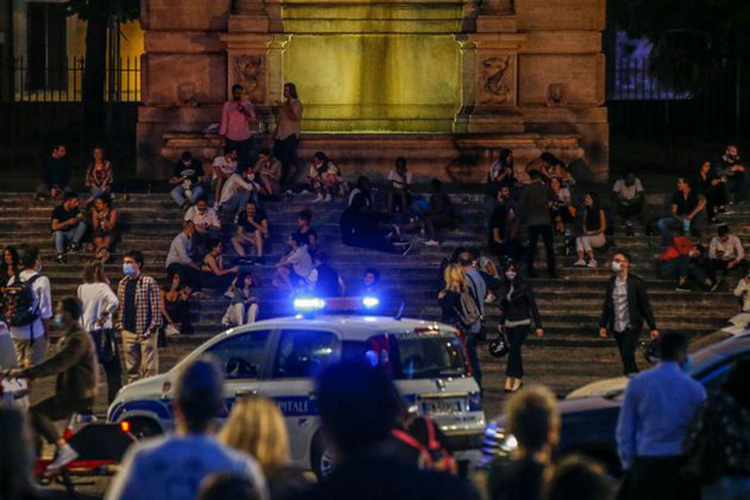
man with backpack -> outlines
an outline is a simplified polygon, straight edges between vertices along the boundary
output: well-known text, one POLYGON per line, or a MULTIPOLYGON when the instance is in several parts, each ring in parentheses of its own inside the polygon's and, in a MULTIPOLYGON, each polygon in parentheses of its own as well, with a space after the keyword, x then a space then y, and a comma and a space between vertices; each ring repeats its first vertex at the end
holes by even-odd
POLYGON ((19 259, 23 270, 11 279, 4 291, 4 304, 3 311, 4 319, 10 327, 10 331, 13 341, 19 366, 24 367, 36 364, 44 360, 47 351, 49 326, 53 315, 49 279, 39 273, 41 266, 38 248, 26 245, 20 248, 19 259))
POLYGON ((487 286, 479 270, 476 266, 479 257, 478 252, 466 250, 458 255, 458 263, 464 270, 466 281, 466 287, 474 303, 472 308, 470 302, 462 297, 462 315, 467 323, 468 328, 465 345, 474 377, 481 389, 481 370, 477 353, 477 343, 482 337, 484 325, 485 301, 487 286), (479 314, 467 314, 474 311, 478 310, 479 314))

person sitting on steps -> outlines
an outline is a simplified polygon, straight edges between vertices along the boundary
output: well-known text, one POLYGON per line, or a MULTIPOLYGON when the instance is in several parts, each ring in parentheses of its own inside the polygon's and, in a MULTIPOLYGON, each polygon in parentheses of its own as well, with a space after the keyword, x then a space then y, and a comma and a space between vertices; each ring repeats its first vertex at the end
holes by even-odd
POLYGON ((578 255, 578 259, 574 265, 578 267, 588 267, 592 268, 597 267, 597 262, 595 256, 594 249, 606 246, 606 233, 607 224, 605 212, 600 206, 597 193, 592 192, 588 192, 584 199, 584 204, 585 208, 583 216, 583 234, 576 239, 576 250, 578 255), (590 260, 586 263, 585 256, 590 260))

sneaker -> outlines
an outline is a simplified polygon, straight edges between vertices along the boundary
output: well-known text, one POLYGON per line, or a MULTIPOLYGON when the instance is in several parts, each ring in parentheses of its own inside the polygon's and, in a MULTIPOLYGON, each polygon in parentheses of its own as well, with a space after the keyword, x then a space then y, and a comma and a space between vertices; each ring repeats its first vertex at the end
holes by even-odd
POLYGON ((224 297, 231 299, 235 296, 231 290, 227 290, 224 294, 224 297))
POLYGON ((725 206, 719 206, 717 210, 719 214, 726 214, 727 212, 727 210, 725 206))
POLYGON ((590 268, 596 268, 598 265, 597 261, 594 259, 592 259, 588 262, 587 267, 590 268))
POLYGON ((675 291, 680 292, 691 292, 690 288, 686 287, 688 286, 684 284, 678 284, 676 288, 675 287, 675 291))
POLYGON ((587 264, 585 260, 581 259, 577 259, 573 265, 575 267, 586 267, 587 264))
POLYGON ((332 202, 333 200, 332 196, 329 194, 327 195, 326 195, 323 201, 326 202, 332 202))
POLYGON ((305 190, 302 190, 299 194, 303 195, 307 195, 312 194, 307 189, 303 189, 305 190))
POLYGON ((440 245, 440 243, 438 241, 431 239, 425 242, 426 247, 427 246, 431 246, 435 247, 440 245))
POLYGON ((55 460, 48 466, 45 472, 48 476, 51 473, 56 473, 66 465, 75 460, 80 455, 67 443, 57 451, 55 460))
POLYGON ((56 255, 55 261, 60 264, 64 264, 66 261, 64 254, 60 253, 56 255))
POLYGON ((720 285, 720 281, 718 280, 716 280, 709 288, 709 292, 713 293, 713 292, 717 291, 720 285))
POLYGON ((78 243, 72 242, 69 247, 70 251, 73 252, 77 252, 79 249, 78 243))
POLYGON ((410 243, 406 245, 406 246, 402 252, 401 256, 406 256, 412 249, 414 244, 410 243))
POLYGON ((318 203, 324 201, 324 197, 322 195, 318 194, 311 202, 312 203, 318 203))

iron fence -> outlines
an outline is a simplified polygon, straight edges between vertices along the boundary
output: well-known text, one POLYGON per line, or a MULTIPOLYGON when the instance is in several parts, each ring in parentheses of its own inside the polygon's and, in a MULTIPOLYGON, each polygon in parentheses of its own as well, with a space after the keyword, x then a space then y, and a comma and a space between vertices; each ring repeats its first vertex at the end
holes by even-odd
MULTIPOLYGON (((47 102, 51 103, 78 102, 82 97, 82 86, 85 67, 85 59, 81 57, 63 58, 59 64, 47 65, 29 64, 25 57, 16 58, 0 67, 0 97, 7 102, 47 102)), ((110 65, 106 69, 104 96, 107 102, 139 102, 141 91, 141 66, 139 57, 118 58, 114 66, 110 65)))

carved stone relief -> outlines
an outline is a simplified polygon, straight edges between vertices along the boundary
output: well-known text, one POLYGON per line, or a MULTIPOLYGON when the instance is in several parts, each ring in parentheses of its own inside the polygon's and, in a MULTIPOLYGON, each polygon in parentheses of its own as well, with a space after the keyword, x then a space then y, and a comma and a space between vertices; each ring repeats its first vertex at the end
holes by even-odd
POLYGON ((243 55, 232 57, 231 69, 232 75, 230 86, 236 84, 242 85, 250 101, 254 103, 261 103, 265 102, 266 88, 266 70, 265 57, 261 55, 243 55))
POLYGON ((480 60, 480 73, 478 93, 478 100, 480 104, 512 105, 514 101, 515 86, 514 75, 515 70, 514 65, 514 57, 511 55, 497 55, 480 60))

